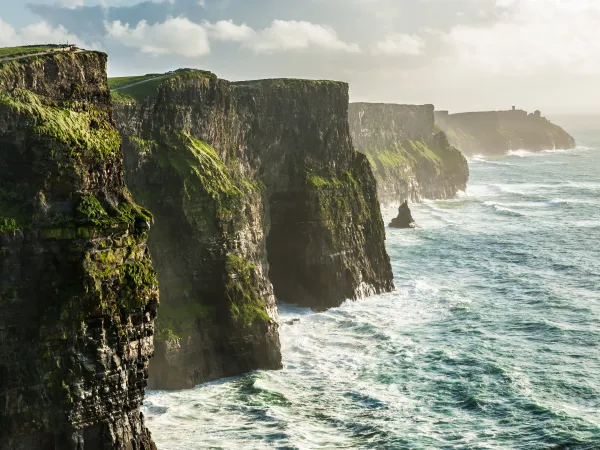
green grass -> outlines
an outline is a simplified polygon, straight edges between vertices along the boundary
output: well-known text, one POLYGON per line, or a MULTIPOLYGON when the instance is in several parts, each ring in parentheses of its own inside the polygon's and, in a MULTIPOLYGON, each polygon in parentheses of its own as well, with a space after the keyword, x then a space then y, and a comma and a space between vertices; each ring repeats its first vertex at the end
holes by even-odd
POLYGON ((166 74, 148 74, 146 75, 138 76, 116 77, 108 79, 109 88, 112 90, 121 88, 121 87, 151 79, 164 76, 166 74))
POLYGON ((33 46, 12 47, 4 48, 0 48, 0 59, 5 58, 9 58, 44 52, 65 47, 62 45, 37 45, 33 46))
POLYGON ((228 299, 230 303, 230 311, 233 319, 247 326, 251 325, 257 321, 270 322, 271 319, 266 310, 266 305, 259 295, 255 288, 257 284, 254 273, 255 266, 242 256, 237 254, 227 254, 226 269, 230 277, 226 287, 228 299))
POLYGON ((160 85, 168 80, 176 78, 182 79, 199 78, 216 78, 216 76, 210 72, 193 69, 179 69, 175 71, 162 74, 149 74, 141 76, 136 76, 109 78, 108 82, 112 97, 114 102, 140 102, 156 93, 160 85), (124 87, 133 84, 133 86, 124 87))
POLYGON ((30 118, 31 130, 35 135, 48 139, 52 139, 68 146, 72 151, 74 155, 81 152, 95 153, 98 159, 113 158, 120 154, 120 137, 115 129, 111 126, 109 118, 105 112, 93 110, 78 112, 58 107, 44 105, 36 94, 22 89, 15 89, 11 94, 5 93, 0 93, 0 107, 8 107, 17 115, 30 118))

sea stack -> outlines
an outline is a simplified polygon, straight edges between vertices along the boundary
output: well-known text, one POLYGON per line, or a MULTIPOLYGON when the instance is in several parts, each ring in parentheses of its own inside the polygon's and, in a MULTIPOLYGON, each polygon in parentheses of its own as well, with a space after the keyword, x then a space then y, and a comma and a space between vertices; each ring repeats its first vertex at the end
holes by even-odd
POLYGON ((113 120, 106 74, 107 57, 105 53, 48 49, 46 54, 0 62, 0 399, 0 448, 4 450, 87 449, 119 450, 123 449, 152 450, 156 449, 140 412, 153 346, 154 322, 158 304, 157 278, 145 243, 152 215, 135 203, 125 186, 120 139, 113 120))
POLYGON ((157 353, 150 370, 150 386, 162 389, 176 389, 257 369, 281 368, 275 295, 281 301, 317 308, 337 306, 342 302, 393 289, 392 272, 384 244, 385 232, 377 199, 375 180, 366 158, 352 148, 348 124, 348 86, 341 82, 299 80, 271 80, 231 83, 208 72, 184 69, 158 76, 111 80, 118 126, 123 137, 128 186, 143 205, 155 213, 155 225, 150 233, 149 246, 155 258, 161 287, 161 314, 159 318, 157 353), (130 89, 126 83, 138 83, 130 89))
POLYGON ((398 216, 391 221, 388 227, 395 228, 403 229, 410 228, 416 228, 416 224, 413 218, 407 201, 404 201, 400 206, 398 212, 398 216))
POLYGON ((358 150, 366 155, 371 165, 377 181, 379 201, 386 206, 407 200, 416 201, 423 199, 445 199, 454 197, 458 191, 465 190, 469 175, 469 171, 467 161, 460 151, 450 145, 444 132, 434 125, 434 105, 408 105, 365 103, 351 103, 349 110, 350 127, 354 144, 358 150))

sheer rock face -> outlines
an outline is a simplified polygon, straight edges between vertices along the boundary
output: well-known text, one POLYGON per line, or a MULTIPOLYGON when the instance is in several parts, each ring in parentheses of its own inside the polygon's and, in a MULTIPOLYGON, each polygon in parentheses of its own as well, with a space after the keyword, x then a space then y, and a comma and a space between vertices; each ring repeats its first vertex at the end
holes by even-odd
POLYGON ((237 109, 244 122, 245 141, 249 152, 255 156, 260 177, 266 186, 271 224, 268 242, 270 273, 277 297, 284 301, 317 308, 337 306, 346 300, 388 291, 393 288, 390 264, 384 245, 385 233, 376 194, 376 185, 366 157, 353 149, 348 124, 348 87, 345 83, 301 80, 263 80, 235 84, 237 109))
POLYGON ((550 149, 574 149, 576 145, 574 138, 561 128, 542 117, 539 111, 530 114, 522 110, 509 110, 507 111, 471 112, 467 113, 449 114, 445 111, 435 111, 436 124, 446 132, 451 143, 468 155, 482 154, 487 155, 500 155, 512 150, 523 150, 538 151, 550 149))
POLYGON ((156 260, 163 302, 159 322, 160 343, 151 370, 152 387, 179 388, 256 369, 281 368, 275 295, 282 300, 314 307, 326 307, 393 288, 391 268, 384 246, 384 227, 376 200, 374 180, 365 158, 352 149, 347 124, 347 86, 341 83, 283 80, 231 83, 201 71, 182 70, 170 74, 142 95, 123 88, 116 96, 117 121, 124 139, 128 184, 139 200, 156 214, 156 223, 150 235, 149 245, 156 260))
POLYGON ((149 359, 154 351, 153 337, 158 298, 157 280, 146 246, 147 231, 153 216, 133 202, 125 186, 119 136, 112 120, 110 100, 106 77, 106 54, 93 52, 47 55, 0 63, 0 449, 155 449, 139 408, 143 398, 149 359))
POLYGON ((468 164, 462 153, 449 144, 446 135, 434 125, 434 105, 411 105, 352 103, 349 109, 350 127, 354 144, 359 151, 367 155, 377 181, 379 199, 385 205, 411 200, 453 198, 459 190, 465 190, 469 175, 468 164))

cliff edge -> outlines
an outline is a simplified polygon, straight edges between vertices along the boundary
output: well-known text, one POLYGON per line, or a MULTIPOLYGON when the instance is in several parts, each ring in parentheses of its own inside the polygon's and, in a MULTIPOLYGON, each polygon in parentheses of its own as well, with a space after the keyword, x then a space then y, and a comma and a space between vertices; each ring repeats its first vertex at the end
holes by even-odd
POLYGON ((402 202, 406 200, 435 199, 453 198, 458 191, 465 190, 469 175, 469 171, 467 161, 460 151, 450 145, 445 134, 434 125, 434 105, 407 105, 364 103, 351 103, 349 110, 350 127, 355 147, 367 156, 377 180, 379 200, 385 205, 402 202))
POLYGON ((502 111, 473 112, 450 114, 446 111, 435 111, 436 124, 445 131, 451 144, 455 146, 468 155, 480 154, 489 155, 500 155, 512 150, 522 149, 532 151, 538 151, 552 149, 571 149, 576 147, 575 139, 559 126, 554 124, 541 115, 540 110, 531 113, 513 108, 512 110, 502 111))
POLYGON ((157 279, 146 246, 147 232, 153 219, 150 213, 135 204, 125 186, 120 138, 113 122, 106 73, 107 56, 99 52, 43 50, 32 56, 0 61, 0 399, 0 449, 11 449, 86 448, 155 450, 140 410, 146 384, 148 363, 153 351, 154 322, 158 303, 157 279))
POLYGON ((340 305, 343 301, 393 289, 391 267, 384 245, 384 227, 376 200, 374 179, 365 158, 352 149, 347 122, 348 86, 342 83, 289 80, 267 80, 233 84, 208 72, 184 69, 166 74, 111 80, 117 120, 124 142, 128 184, 138 199, 156 214, 156 224, 150 234, 149 244, 156 261, 163 305, 158 325, 157 356, 151 364, 151 385, 158 388, 179 388, 256 369, 275 369, 281 367, 275 294, 280 300, 318 308, 340 305))

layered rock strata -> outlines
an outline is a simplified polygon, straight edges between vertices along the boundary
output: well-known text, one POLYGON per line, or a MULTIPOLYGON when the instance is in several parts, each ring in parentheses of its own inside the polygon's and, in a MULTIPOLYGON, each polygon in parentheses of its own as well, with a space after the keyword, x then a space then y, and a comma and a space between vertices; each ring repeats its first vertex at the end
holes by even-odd
POLYGON ((152 220, 150 213, 135 204, 125 186, 120 138, 113 122, 106 73, 107 56, 101 52, 58 52, 0 62, 0 450, 92 449, 155 449, 139 408, 143 398, 149 359, 153 353, 154 322, 158 303, 157 280, 146 245, 147 232, 152 220))
POLYGON ((514 109, 505 111, 471 112, 466 113, 450 114, 446 111, 435 111, 436 124, 446 132, 451 143, 466 154, 500 155, 512 150, 523 150, 538 151, 552 149, 571 149, 576 147, 575 139, 559 126, 542 117, 539 110, 529 114, 523 110, 514 109))
POLYGON ((146 82, 127 88, 120 87, 131 80, 114 79, 117 121, 124 140, 128 185, 143 205, 154 212, 157 220, 148 242, 156 261, 163 305, 159 322, 160 341, 151 371, 152 387, 177 388, 257 369, 281 368, 275 294, 280 300, 318 308, 336 306, 347 300, 392 289, 392 273, 384 245, 384 228, 376 197, 374 180, 366 158, 352 149, 347 120, 348 86, 342 83, 292 80, 271 80, 232 84, 204 71, 182 70, 156 77, 141 77, 146 82))
POLYGON ((445 134, 434 125, 434 105, 411 105, 352 103, 349 109, 350 128, 355 147, 367 156, 377 180, 379 200, 385 205, 401 203, 406 200, 417 201, 423 199, 444 199, 454 197, 458 191, 465 190, 469 175, 469 171, 467 161, 460 151, 450 145, 445 134))

